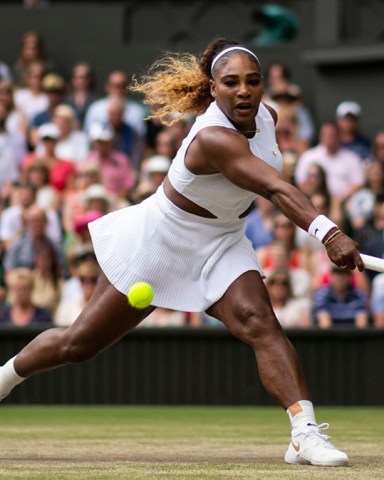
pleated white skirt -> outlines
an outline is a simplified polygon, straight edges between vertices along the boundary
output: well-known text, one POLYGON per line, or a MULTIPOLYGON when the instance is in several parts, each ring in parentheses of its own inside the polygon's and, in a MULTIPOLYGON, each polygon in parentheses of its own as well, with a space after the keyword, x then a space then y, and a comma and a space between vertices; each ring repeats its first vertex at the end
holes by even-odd
POLYGON ((228 220, 203 218, 182 210, 169 201, 161 186, 155 194, 139 204, 115 211, 89 224, 93 245, 99 264, 109 281, 122 293, 126 295, 133 282, 144 281, 150 283, 155 290, 152 305, 181 311, 196 312, 204 311, 221 298, 233 281, 246 271, 255 270, 263 274, 250 241, 244 235, 245 219, 228 220))

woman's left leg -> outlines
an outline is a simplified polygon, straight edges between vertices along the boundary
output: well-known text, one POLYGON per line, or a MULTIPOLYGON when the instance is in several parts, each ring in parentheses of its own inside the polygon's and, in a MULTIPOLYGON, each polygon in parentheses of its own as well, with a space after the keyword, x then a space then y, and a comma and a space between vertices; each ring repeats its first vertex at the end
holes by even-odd
POLYGON ((273 311, 265 285, 259 273, 255 271, 249 271, 240 276, 228 289, 222 298, 209 309, 207 313, 223 322, 233 335, 252 347, 255 353, 261 381, 270 395, 276 399, 278 403, 286 409, 299 400, 311 399, 306 381, 295 350, 282 329, 273 311))
POLYGON ((252 347, 256 356, 261 381, 266 389, 288 413, 291 422, 292 432, 291 442, 285 455, 285 462, 293 464, 304 464, 338 466, 348 465, 348 458, 346 454, 338 449, 328 441, 328 437, 322 432, 327 424, 317 425, 308 387, 297 355, 291 343, 284 333, 273 311, 265 285, 258 272, 250 271, 240 276, 228 289, 222 298, 206 312, 222 321, 233 335, 252 347))

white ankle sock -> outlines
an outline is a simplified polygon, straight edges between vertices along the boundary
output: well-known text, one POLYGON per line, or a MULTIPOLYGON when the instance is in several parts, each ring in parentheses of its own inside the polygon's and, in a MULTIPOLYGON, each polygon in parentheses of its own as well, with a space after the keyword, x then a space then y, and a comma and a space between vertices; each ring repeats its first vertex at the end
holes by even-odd
POLYGON ((16 372, 14 366, 14 361, 16 357, 13 357, 6 363, 0 368, 0 400, 6 397, 16 385, 20 384, 25 378, 19 376, 16 372))
POLYGON ((286 411, 289 417, 291 424, 292 429, 306 425, 309 423, 312 424, 317 424, 316 421, 313 405, 311 401, 305 400, 300 400, 294 404, 289 407, 286 411))

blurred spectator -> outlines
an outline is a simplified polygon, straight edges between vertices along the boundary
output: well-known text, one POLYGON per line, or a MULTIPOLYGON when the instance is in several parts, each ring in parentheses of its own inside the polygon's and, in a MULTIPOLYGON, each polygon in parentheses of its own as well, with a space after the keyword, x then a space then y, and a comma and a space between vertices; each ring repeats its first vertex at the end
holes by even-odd
POLYGON ((309 297, 295 298, 292 292, 290 275, 288 269, 278 268, 270 273, 265 282, 275 314, 279 322, 284 328, 307 327, 311 327, 311 305, 309 297))
POLYGON ((290 266, 290 252, 286 245, 280 242, 276 241, 270 245, 271 263, 273 264, 274 268, 265 268, 264 271, 267 279, 275 270, 286 270, 289 276, 292 295, 296 298, 310 298, 311 290, 311 277, 308 271, 303 268, 295 266, 290 266))
POLYGON ((74 225, 75 219, 85 212, 85 208, 83 198, 84 191, 91 185, 96 184, 100 184, 102 181, 100 167, 95 162, 89 161, 79 163, 76 173, 74 185, 74 189, 67 193, 63 201, 62 214, 62 221, 64 229, 67 235, 73 233, 75 229, 74 225))
POLYGON ((372 216, 376 196, 384 194, 384 164, 376 160, 369 163, 366 167, 366 182, 365 186, 352 195, 345 204, 344 208, 346 216, 352 230, 361 229, 372 216))
POLYGON ((313 163, 308 166, 305 179, 300 185, 300 189, 309 197, 316 193, 323 194, 330 198, 330 195, 327 184, 327 175, 325 170, 322 166, 317 163, 313 163))
POLYGON ((36 204, 47 211, 51 209, 59 211, 60 207, 60 200, 57 190, 50 184, 50 172, 48 164, 42 159, 37 159, 30 162, 24 173, 24 179, 25 183, 35 186, 36 196, 36 204))
POLYGON ((365 182, 365 175, 362 163, 357 155, 340 146, 340 138, 337 126, 331 123, 325 123, 321 126, 320 133, 320 143, 316 146, 308 150, 301 155, 298 161, 295 173, 295 180, 300 189, 305 189, 309 166, 314 163, 319 164, 325 170, 327 179, 327 185, 331 195, 342 200, 346 200, 363 186, 365 182))
POLYGON ((3 82, 13 83, 12 82, 13 80, 11 71, 8 65, 4 62, 0 61, 0 83, 3 82))
POLYGON ((377 275, 374 279, 372 283, 371 297, 370 302, 370 306, 373 324, 377 328, 384 328, 384 273, 382 273, 377 275))
POLYGON ((78 125, 74 109, 68 105, 61 104, 55 108, 53 118, 54 124, 58 127, 60 132, 58 142, 56 146, 55 152, 58 158, 70 160, 77 164, 78 164, 86 158, 89 153, 89 144, 87 136, 83 131, 78 129, 78 125))
POLYGON ((35 116, 48 108, 49 103, 47 94, 43 90, 42 83, 44 72, 44 64, 37 62, 29 64, 26 74, 25 86, 15 91, 14 96, 15 106, 25 114, 29 125, 35 116))
MULTIPOLYGON (((273 221, 272 234, 274 240, 284 245, 287 249, 289 253, 289 266, 295 268, 302 267, 304 259, 303 251, 296 246, 296 227, 294 223, 288 219, 285 215, 278 211, 275 215, 273 221)), ((275 267, 271 245, 266 245, 256 250, 256 253, 261 266, 264 269, 274 269, 275 267)))
POLYGON ((283 175, 287 181, 292 182, 295 168, 299 155, 303 153, 308 147, 308 142, 304 142, 299 138, 296 112, 291 107, 283 107, 279 109, 278 120, 276 127, 276 139, 283 157, 283 175))
POLYGON ((97 210, 89 210, 75 218, 74 224, 75 228, 75 237, 72 243, 69 247, 69 249, 73 249, 87 246, 91 243, 91 239, 90 234, 87 224, 98 219, 104 215, 104 213, 97 210))
POLYGON ((118 200, 123 201, 127 198, 136 181, 136 175, 135 170, 131 169, 129 159, 125 154, 113 150, 113 131, 109 128, 105 128, 99 124, 94 124, 90 130, 90 139, 92 143, 91 151, 87 159, 94 162, 101 168, 103 183, 109 193, 118 200))
POLYGON ((113 145, 114 150, 126 154, 130 162, 130 166, 135 170, 138 171, 143 157, 144 144, 142 136, 139 135, 134 128, 124 121, 125 100, 118 96, 111 96, 108 105, 108 123, 114 132, 113 145))
POLYGON ((280 113, 280 110, 288 107, 294 111, 297 121, 297 133, 299 150, 302 152, 310 146, 313 139, 315 130, 312 116, 308 108, 304 104, 301 89, 296 85, 292 85, 292 84, 281 89, 277 89, 270 92, 271 101, 271 105, 276 108, 279 117, 280 113))
POLYGON ((36 9, 45 8, 49 6, 50 2, 47 0, 23 0, 23 4, 25 9, 36 9))
POLYGON ((255 208, 247 215, 246 222, 246 227, 245 234, 252 243, 252 245, 255 250, 265 245, 271 244, 273 240, 273 236, 272 232, 273 226, 273 221, 276 210, 275 206, 268 200, 261 196, 258 196, 254 202, 255 208))
POLYGON ((52 317, 49 310, 36 306, 32 300, 32 293, 34 284, 33 275, 29 269, 23 268, 16 268, 8 273, 7 279, 9 295, 7 303, 0 306, 0 325, 24 326, 42 324, 49 326, 52 322, 52 317))
POLYGON ((328 187, 327 173, 323 167, 317 163, 313 163, 308 166, 305 181, 298 187, 310 198, 317 193, 326 197, 326 201, 327 215, 338 225, 342 226, 344 220, 343 216, 344 216, 341 199, 330 194, 328 187))
POLYGON ((156 326, 161 327, 170 327, 168 326, 177 327, 187 326, 187 313, 164 308, 157 307, 154 311, 147 316, 139 326, 148 327, 156 326))
POLYGON ((61 296, 62 276, 63 272, 61 267, 58 262, 58 258, 52 244, 46 243, 36 249, 35 254, 33 274, 34 282, 34 286, 32 294, 32 301, 36 306, 48 309, 53 315, 57 307, 61 296))
POLYGON ((35 147, 39 141, 37 130, 41 125, 52 122, 55 109, 63 100, 65 92, 65 81, 61 76, 55 73, 50 73, 45 75, 42 81, 42 91, 46 94, 48 101, 47 107, 36 114, 32 119, 30 123, 30 141, 32 146, 35 147))
POLYGON ((62 102, 66 89, 65 81, 61 76, 55 73, 49 73, 43 77, 42 84, 42 90, 46 93, 48 100, 48 108, 38 113, 33 119, 32 124, 34 127, 38 127, 43 124, 52 122, 55 108, 62 102))
POLYGON ((154 150, 153 154, 156 154, 165 156, 172 160, 175 156, 177 152, 177 148, 175 139, 173 136, 171 131, 167 128, 163 128, 156 136, 154 142, 154 150))
POLYGON ((370 157, 371 149, 371 143, 370 139, 362 135, 360 131, 361 106, 357 102, 351 101, 343 101, 338 106, 336 110, 336 120, 340 135, 341 146, 353 152, 360 157, 361 160, 366 160, 370 157))
POLYGON ((92 184, 85 189, 83 193, 82 200, 84 207, 84 212, 93 211, 99 211, 104 215, 108 213, 114 209, 112 200, 107 191, 105 187, 101 184, 92 184))
POLYGON ((100 272, 99 266, 93 261, 83 261, 76 271, 76 276, 78 277, 81 287, 81 296, 78 300, 61 301, 55 314, 54 319, 55 326, 70 326, 76 319, 90 299, 96 288, 100 272))
POLYGON ((21 49, 14 68, 15 74, 15 81, 19 86, 24 87, 27 85, 27 79, 29 68, 31 65, 37 62, 43 67, 43 71, 46 71, 52 68, 52 62, 47 59, 45 48, 44 40, 41 34, 36 31, 27 31, 22 37, 21 49))
POLYGON ((9 194, 10 184, 15 181, 19 180, 20 176, 20 166, 22 158, 25 154, 25 145, 23 137, 13 133, 9 133, 6 129, 6 121, 9 111, 4 101, 0 101, 0 180, 0 187, 1 197, 3 200, 7 198, 9 194))
MULTIPOLYGON (((384 258, 384 194, 378 194, 375 198, 372 216, 361 228, 354 229, 352 233, 352 237, 359 245, 361 252, 363 253, 381 258, 384 258)), ((367 277, 372 281, 377 274, 378 273, 371 270, 364 270, 367 277)))
POLYGON ((0 102, 4 102, 8 111, 8 113, 5 124, 6 129, 9 133, 21 135, 25 139, 27 134, 28 123, 26 115, 20 110, 16 106, 14 100, 14 88, 12 83, 7 81, 0 81, 0 102))
POLYGON ((91 103, 97 99, 95 76, 91 65, 85 62, 79 62, 73 66, 71 76, 69 92, 65 99, 65 103, 69 104, 74 109, 79 125, 82 129, 86 113, 91 103))
POLYGON ((177 120, 166 128, 174 142, 174 147, 176 152, 180 147, 184 139, 188 134, 196 118, 192 115, 185 115, 182 117, 177 117, 176 115, 177 120))
POLYGON ((286 89, 291 83, 291 72, 288 66, 278 61, 273 61, 266 66, 264 74, 265 90, 265 95, 267 103, 270 98, 270 92, 282 91, 286 89))
POLYGON ((142 166, 141 164, 140 179, 138 184, 130 197, 134 203, 139 203, 150 195, 154 193, 163 181, 169 169, 171 162, 166 156, 160 155, 153 155, 143 161, 142 166))
MULTIPOLYGON (((28 210, 35 204, 36 198, 36 189, 34 185, 27 183, 23 183, 18 186, 17 199, 16 203, 6 208, 2 213, 0 219, 0 237, 3 247, 7 249, 24 234, 25 226, 25 222, 28 210)), ((57 211, 53 209, 46 209, 45 213, 47 220, 45 233, 50 240, 56 243, 61 243, 61 227, 59 217, 57 211)))
POLYGON ((65 279, 62 286, 60 303, 64 303, 73 301, 76 302, 82 300, 83 296, 79 277, 77 273, 80 266, 84 263, 94 262, 97 269, 98 265, 92 244, 88 244, 81 245, 79 244, 74 246, 68 253, 68 261, 69 273, 68 278, 65 279))
POLYGON ((315 292, 313 300, 313 311, 316 324, 321 328, 329 328, 333 326, 354 326, 359 328, 363 328, 367 327, 369 318, 368 299, 366 292, 353 285, 351 281, 352 275, 350 270, 333 266, 331 272, 329 285, 321 288, 315 292))
POLYGON ((374 138, 373 146, 372 151, 373 155, 373 159, 377 160, 383 164, 384 164, 384 130, 382 130, 377 133, 374 138))
POLYGON ((63 195, 66 191, 70 191, 73 187, 76 167, 72 161, 58 158, 56 154, 56 148, 60 135, 60 131, 54 123, 47 123, 38 128, 38 135, 42 145, 41 153, 32 152, 25 157, 23 161, 23 170, 25 171, 30 163, 38 158, 38 159, 43 160, 47 163, 50 173, 50 183, 57 191, 63 195))
POLYGON ((107 96, 99 100, 97 100, 90 105, 85 117, 84 126, 85 130, 89 132, 92 125, 97 123, 106 125, 108 121, 108 106, 110 97, 117 96, 123 99, 125 104, 124 113, 124 122, 134 128, 143 138, 145 134, 145 125, 144 118, 146 115, 146 111, 144 107, 132 99, 128 98, 128 79, 126 73, 121 71, 114 71, 110 73, 105 86, 105 89, 107 96))
POLYGON ((45 232, 47 224, 47 216, 46 211, 35 205, 31 205, 25 213, 25 230, 22 236, 11 245, 5 255, 4 260, 5 278, 7 278, 7 272, 15 268, 21 267, 25 267, 32 270, 35 266, 35 256, 38 249, 51 244, 57 256, 57 262, 61 269, 64 269, 65 264, 63 251, 60 243, 52 242, 45 232))

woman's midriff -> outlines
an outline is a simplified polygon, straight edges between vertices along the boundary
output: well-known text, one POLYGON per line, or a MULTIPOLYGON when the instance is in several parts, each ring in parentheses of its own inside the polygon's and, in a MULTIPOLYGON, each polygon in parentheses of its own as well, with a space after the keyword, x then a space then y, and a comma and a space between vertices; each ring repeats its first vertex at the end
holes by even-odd
MULTIPOLYGON (((209 211, 193 202, 178 192, 171 184, 168 178, 169 177, 165 177, 163 185, 164 192, 168 199, 173 203, 179 208, 189 213, 206 218, 218 218, 209 211)), ((239 216, 240 219, 244 217, 252 210, 252 204, 248 209, 239 216)))

